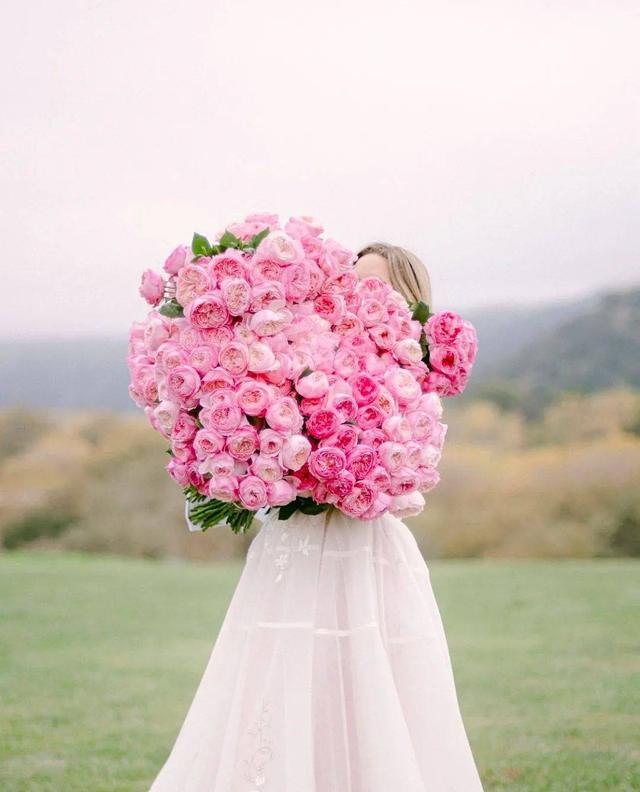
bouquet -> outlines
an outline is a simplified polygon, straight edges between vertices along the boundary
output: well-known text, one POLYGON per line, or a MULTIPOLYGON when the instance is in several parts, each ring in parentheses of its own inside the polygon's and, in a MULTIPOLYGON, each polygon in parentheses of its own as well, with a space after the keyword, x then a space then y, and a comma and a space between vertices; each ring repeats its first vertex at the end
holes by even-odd
POLYGON ((164 274, 145 270, 139 292, 152 307, 145 321, 132 324, 129 346, 130 396, 169 443, 167 472, 184 489, 189 520, 203 530, 224 521, 236 532, 246 530, 259 509, 278 509, 281 520, 298 511, 313 515, 333 506, 353 518, 370 519, 388 511, 402 517, 420 512, 424 504, 423 494, 439 482, 438 466, 445 435, 440 398, 463 391, 476 355, 477 339, 473 325, 449 311, 432 314, 424 302, 410 305, 390 285, 377 278, 357 279, 354 254, 335 240, 323 238, 323 228, 309 217, 292 217, 282 228, 276 215, 258 213, 227 227, 211 241, 196 233, 190 246, 178 246, 164 262, 164 274))

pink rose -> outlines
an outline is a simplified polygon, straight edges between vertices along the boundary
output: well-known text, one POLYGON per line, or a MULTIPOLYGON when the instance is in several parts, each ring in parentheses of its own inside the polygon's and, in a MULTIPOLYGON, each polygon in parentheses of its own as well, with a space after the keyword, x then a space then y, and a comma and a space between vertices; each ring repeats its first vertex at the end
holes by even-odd
POLYGON ((374 500, 370 507, 361 515, 361 519, 368 520, 372 520, 388 510, 392 500, 392 497, 386 493, 382 492, 378 492, 375 496, 374 500))
POLYGON ((421 389, 420 385, 412 374, 406 370, 398 367, 389 369, 385 375, 384 379, 385 385, 394 398, 397 400, 400 405, 406 405, 418 399, 421 393, 421 389))
POLYGON ((377 428, 363 430, 361 433, 361 442, 377 450, 381 444, 387 440, 386 433, 377 428))
POLYGON ((277 431, 288 432, 296 432, 300 430, 303 422, 303 418, 299 411, 297 404, 291 397, 282 397, 270 405, 266 413, 266 418, 267 422, 271 428, 277 431))
POLYGON ((251 288, 248 282, 242 278, 227 278, 221 284, 221 292, 223 300, 229 313, 233 316, 240 316, 247 311, 251 301, 251 288))
POLYGON ((351 395, 345 394, 331 394, 328 400, 327 406, 334 408, 340 416, 342 421, 355 421, 358 411, 358 406, 355 400, 351 395))
POLYGON ((407 419, 401 415, 392 415, 385 419, 382 426, 383 430, 391 440, 403 443, 411 439, 412 435, 412 429, 407 419))
POLYGON ((302 262, 288 266, 284 271, 284 279, 285 292, 288 300, 292 302, 300 302, 308 296, 311 284, 311 280, 308 263, 302 262))
POLYGON ((418 363, 422 360, 423 354, 420 344, 417 340, 410 338, 406 338, 397 342, 393 348, 393 355, 400 363, 409 365, 418 363))
POLYGON ((164 400, 155 407, 153 412, 156 420, 158 429, 165 437, 169 437, 175 424, 179 411, 179 405, 174 402, 168 400, 164 400))
POLYGON ((295 382, 295 387, 298 393, 305 398, 312 399, 319 399, 326 395, 329 389, 329 383, 327 375, 321 371, 314 371, 307 375, 302 377, 295 382))
POLYGON ((217 350, 210 346, 199 346, 190 351, 189 358, 189 362, 198 372, 201 376, 205 374, 216 366, 218 361, 217 350))
POLYGON ((370 404, 374 402, 379 392, 379 386, 375 380, 369 375, 364 373, 353 375, 349 380, 349 384, 352 389, 354 398, 359 406, 370 404))
POLYGON ((272 231, 260 244, 256 252, 256 257, 258 260, 267 260, 276 262, 282 265, 286 265, 303 260, 303 253, 302 248, 299 242, 284 231, 272 231))
POLYGON ((334 332, 341 336, 357 335, 363 332, 364 326, 362 320, 354 314, 347 312, 334 323, 334 332))
POLYGON ((314 476, 321 479, 332 479, 345 469, 346 463, 346 458, 344 453, 338 448, 334 446, 323 446, 312 452, 309 457, 309 469, 314 476))
POLYGON ((221 284, 226 278, 236 278, 243 279, 245 275, 244 255, 241 251, 233 249, 227 249, 226 251, 217 255, 212 257, 209 268, 216 281, 221 284))
POLYGON ((319 439, 328 437, 336 432, 341 422, 340 416, 335 409, 325 407, 317 410, 307 419, 306 426, 308 433, 319 439))
POLYGON ((228 453, 236 460, 245 461, 249 460, 258 447, 258 438, 256 430, 252 427, 248 426, 240 426, 233 434, 228 437, 226 445, 228 453))
POLYGON ((159 346, 169 339, 171 335, 171 323, 164 317, 155 311, 151 311, 148 316, 144 328, 144 342, 146 350, 150 352, 157 350, 159 346))
POLYGON ((178 246, 173 250, 164 263, 163 267, 166 272, 171 275, 177 275, 182 267, 191 261, 192 256, 192 252, 190 248, 185 246, 178 246))
POLYGON ((473 325, 469 322, 465 320, 462 328, 456 340, 456 346, 461 356, 463 357, 472 365, 475 361, 477 353, 478 343, 477 333, 473 325))
POLYGON ((340 509, 349 516, 359 517, 370 508, 375 498, 375 492, 372 485, 364 480, 356 483, 350 493, 338 503, 340 509))
POLYGON ((426 465, 428 466, 421 466, 418 470, 419 483, 418 485, 421 491, 426 492, 430 491, 439 483, 440 477, 439 473, 435 467, 426 465))
POLYGON ((450 311, 442 311, 431 316, 427 321, 425 325, 425 332, 430 342, 437 345, 448 345, 453 343, 463 328, 463 322, 460 316, 450 311))
POLYGON ((191 401, 199 391, 201 381, 199 375, 195 369, 186 365, 180 365, 170 370, 167 376, 167 389, 169 394, 175 398, 180 404, 185 404, 191 401))
POLYGON ((460 357, 458 352, 455 347, 451 346, 437 345, 432 345, 429 349, 429 363, 430 367, 446 375, 449 379, 454 380, 459 369, 460 365, 460 357))
POLYGON ((425 503, 424 497, 419 492, 415 491, 410 493, 398 495, 393 497, 389 508, 393 515, 401 519, 418 515, 423 510, 425 503))
POLYGON ((228 401, 223 401, 207 409, 205 422, 204 409, 201 414, 203 421, 208 428, 211 428, 220 434, 226 437, 232 435, 239 426, 242 419, 242 412, 238 406, 228 401))
POLYGON ((392 327, 386 324, 376 324, 369 328, 368 331, 371 338, 378 347, 379 349, 388 350, 392 349, 396 343, 396 335, 392 327))
POLYGON ((380 324, 388 319, 388 314, 384 305, 379 301, 373 298, 364 299, 357 314, 367 328, 380 324))
POLYGON ((196 455, 198 459, 202 459, 213 456, 221 452, 224 447, 224 438, 214 431, 207 429, 200 429, 195 436, 193 444, 196 455))
POLYGON ((236 500, 236 494, 238 487, 238 481, 236 477, 231 475, 216 475, 211 478, 208 483, 208 493, 211 498, 227 502, 232 502, 236 500))
POLYGON ((355 350, 348 348, 342 348, 335 354, 334 366, 336 373, 343 377, 348 378, 356 373, 359 368, 359 357, 355 350))
POLYGON ((378 459, 378 454, 373 448, 360 444, 349 453, 347 460, 347 469, 354 474, 357 480, 365 479, 375 466, 378 459))
POLYGON ((397 442, 387 441, 382 443, 378 449, 379 458, 382 464, 387 471, 392 474, 397 472, 403 466, 405 458, 405 448, 403 444, 397 442))
POLYGON ((171 434, 172 439, 184 443, 191 441, 197 432, 197 425, 194 417, 188 413, 181 410, 177 415, 171 434))
POLYGON ((429 438, 434 428, 436 420, 433 416, 422 410, 416 410, 408 413, 407 418, 411 426, 414 439, 423 440, 429 438))
POLYGON ((356 482, 354 474, 346 470, 341 470, 338 474, 326 481, 327 489, 334 495, 341 499, 342 499, 351 493, 356 482))
POLYGON ((265 343, 257 341, 249 345, 249 351, 248 370, 255 373, 263 373, 275 370, 278 366, 275 354, 269 345, 265 343))
POLYGON ((266 483, 260 478, 253 475, 248 475, 240 480, 238 488, 238 492, 241 503, 246 508, 252 511, 256 511, 266 506, 268 501, 266 483))
POLYGON ((307 438, 301 434, 295 434, 284 440, 280 456, 282 465, 292 471, 298 471, 306 464, 311 452, 311 444, 307 438))
POLYGON ((335 433, 320 441, 320 446, 334 446, 340 448, 346 454, 353 450, 358 443, 359 429, 350 424, 342 424, 335 433))
POLYGON ((358 426, 362 429, 370 429, 378 427, 382 424, 385 419, 385 415, 379 407, 373 404, 361 407, 358 412, 357 419, 358 426))
POLYGON ((260 453, 267 456, 274 456, 279 454, 283 446, 284 440, 285 439, 281 434, 271 429, 267 428, 260 431, 259 435, 260 453))
POLYGON ((210 394, 219 389, 226 389, 234 385, 234 377, 227 371, 220 367, 216 367, 205 374, 202 380, 201 392, 204 394, 210 394))
POLYGON ((251 467, 251 472, 267 483, 272 483, 282 478, 284 472, 277 458, 272 456, 266 456, 258 455, 253 461, 251 467))
POLYGON ((386 491, 390 485, 391 479, 389 472, 381 465, 376 465, 372 470, 368 476, 368 480, 380 491, 386 491))
POLYGON ((266 281, 252 286, 252 296, 250 308, 255 313, 264 309, 269 309, 273 311, 277 311, 286 305, 285 293, 283 285, 276 281, 266 281))
POLYGON ((208 291, 213 288, 213 282, 208 272, 202 267, 197 264, 188 264, 181 269, 177 277, 176 290, 176 299, 184 307, 188 306, 195 298, 204 294, 208 291))
POLYGON ((162 301, 164 294, 164 281, 161 275, 148 268, 143 273, 139 290, 140 295, 152 306, 156 306, 162 301))
POLYGON ((250 328, 259 336, 272 336, 282 331, 292 319, 291 313, 287 310, 273 311, 269 309, 263 309, 252 315, 249 321, 250 328))
POLYGON ((214 328, 225 324, 229 318, 229 314, 225 305, 221 297, 214 293, 210 293, 199 297, 194 298, 187 307, 185 313, 186 318, 194 325, 199 328, 214 328))
POLYGON ((391 475, 391 484, 388 491, 393 495, 407 494, 416 489, 418 485, 418 474, 409 467, 405 465, 395 473, 391 475))
POLYGON ((220 351, 219 356, 219 362, 220 366, 236 377, 243 375, 248 370, 249 356, 249 352, 246 344, 238 341, 231 341, 224 346, 220 351))
POLYGON ((270 402, 270 395, 268 386, 261 382, 256 380, 246 380, 239 385, 236 394, 238 406, 242 409, 245 414, 252 416, 258 416, 264 414, 270 402))
POLYGON ((356 273, 350 268, 355 260, 355 254, 334 240, 329 239, 324 241, 318 261, 322 269, 329 275, 334 275, 337 273, 343 273, 353 277, 349 278, 349 287, 345 291, 350 291, 355 288, 358 279, 356 273))
POLYGON ((292 477, 286 477, 279 480, 272 482, 267 485, 267 492, 268 504, 273 507, 285 505, 289 503, 295 499, 297 494, 296 480, 292 477))
POLYGON ((187 468, 186 464, 174 457, 172 457, 166 466, 167 471, 173 480, 177 482, 182 487, 186 487, 189 482, 187 468))
POLYGON ((316 297, 314 301, 314 306, 316 313, 326 320, 333 324, 341 318, 345 312, 345 305, 344 301, 340 295, 322 294, 316 297))

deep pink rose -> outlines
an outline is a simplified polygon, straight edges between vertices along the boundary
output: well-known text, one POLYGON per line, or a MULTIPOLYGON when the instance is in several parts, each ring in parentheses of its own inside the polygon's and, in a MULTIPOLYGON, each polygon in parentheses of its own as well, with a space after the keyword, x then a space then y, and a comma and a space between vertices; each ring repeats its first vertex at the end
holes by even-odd
POLYGON ((352 473, 345 469, 341 471, 336 475, 326 481, 327 489, 334 495, 341 499, 344 498, 351 493, 356 482, 355 477, 352 473))
POLYGON ((375 466, 378 460, 378 455, 374 448, 359 444, 350 452, 347 458, 347 469, 353 473, 357 480, 365 479, 375 466))
POLYGON ((336 432, 342 420, 336 410, 324 407, 317 410, 307 419, 306 426, 308 432, 314 437, 320 439, 328 437, 336 432))
POLYGON ((456 339, 463 327, 463 322, 460 316, 453 312, 449 311, 442 311, 431 316, 427 321, 425 325, 425 331, 430 342, 436 345, 448 345, 453 343, 456 339))
POLYGON ((379 407, 373 404, 370 404, 362 407, 358 410, 357 421, 359 427, 364 430, 379 427, 385 419, 385 415, 379 407))
POLYGON ((340 295, 324 294, 319 294, 314 301, 314 306, 316 313, 326 320, 333 324, 341 318, 345 312, 345 304, 343 299, 340 295))
POLYGON ((374 402, 379 392, 379 386, 375 380, 367 374, 363 373, 359 373, 349 378, 349 384, 352 389, 354 398, 359 406, 370 404, 374 402))
POLYGON ((350 424, 342 424, 335 433, 320 441, 320 446, 334 446, 340 448, 346 455, 355 448, 358 441, 359 429, 350 424))
POLYGON ((162 301, 164 294, 164 281, 161 275, 148 268, 143 273, 139 290, 140 295, 152 306, 156 306, 162 301))
POLYGON ((256 511, 266 506, 268 501, 266 484, 262 479, 254 475, 248 475, 240 480, 238 488, 238 492, 240 500, 243 506, 249 510, 256 511))
POLYGON ((189 481, 186 463, 180 461, 176 457, 172 457, 166 466, 166 469, 170 476, 182 487, 187 487, 189 481))

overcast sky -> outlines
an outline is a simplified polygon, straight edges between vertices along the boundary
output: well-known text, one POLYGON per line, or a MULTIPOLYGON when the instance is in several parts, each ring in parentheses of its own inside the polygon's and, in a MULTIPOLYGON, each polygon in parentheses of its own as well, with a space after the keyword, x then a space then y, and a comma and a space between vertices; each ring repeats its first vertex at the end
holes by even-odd
POLYGON ((272 0, 5 0, 0 23, 0 140, 3 166, 0 185, 3 295, 0 328, 4 336, 91 334, 122 331, 145 311, 136 289, 142 268, 159 266, 174 245, 190 240, 193 229, 207 234, 253 210, 318 216, 331 236, 354 248, 377 238, 406 245, 423 257, 432 273, 436 306, 465 308, 503 302, 529 302, 571 296, 640 281, 639 163, 640 5, 637 0, 420 0, 391 2, 272 0))

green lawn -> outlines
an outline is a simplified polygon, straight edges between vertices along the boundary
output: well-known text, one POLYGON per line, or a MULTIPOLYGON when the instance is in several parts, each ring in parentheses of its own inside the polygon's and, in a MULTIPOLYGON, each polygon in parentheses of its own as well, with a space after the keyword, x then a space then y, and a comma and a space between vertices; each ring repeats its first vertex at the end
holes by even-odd
MULTIPOLYGON (((102 792, 145 790, 164 760, 195 689, 239 572, 239 565, 208 566, 74 555, 6 554, 0 557, 0 785, 2 792, 102 792)), ((541 562, 489 561, 431 562, 432 578, 448 635, 465 721, 487 791, 505 789, 562 792, 640 789, 640 564, 629 560, 541 562)))

